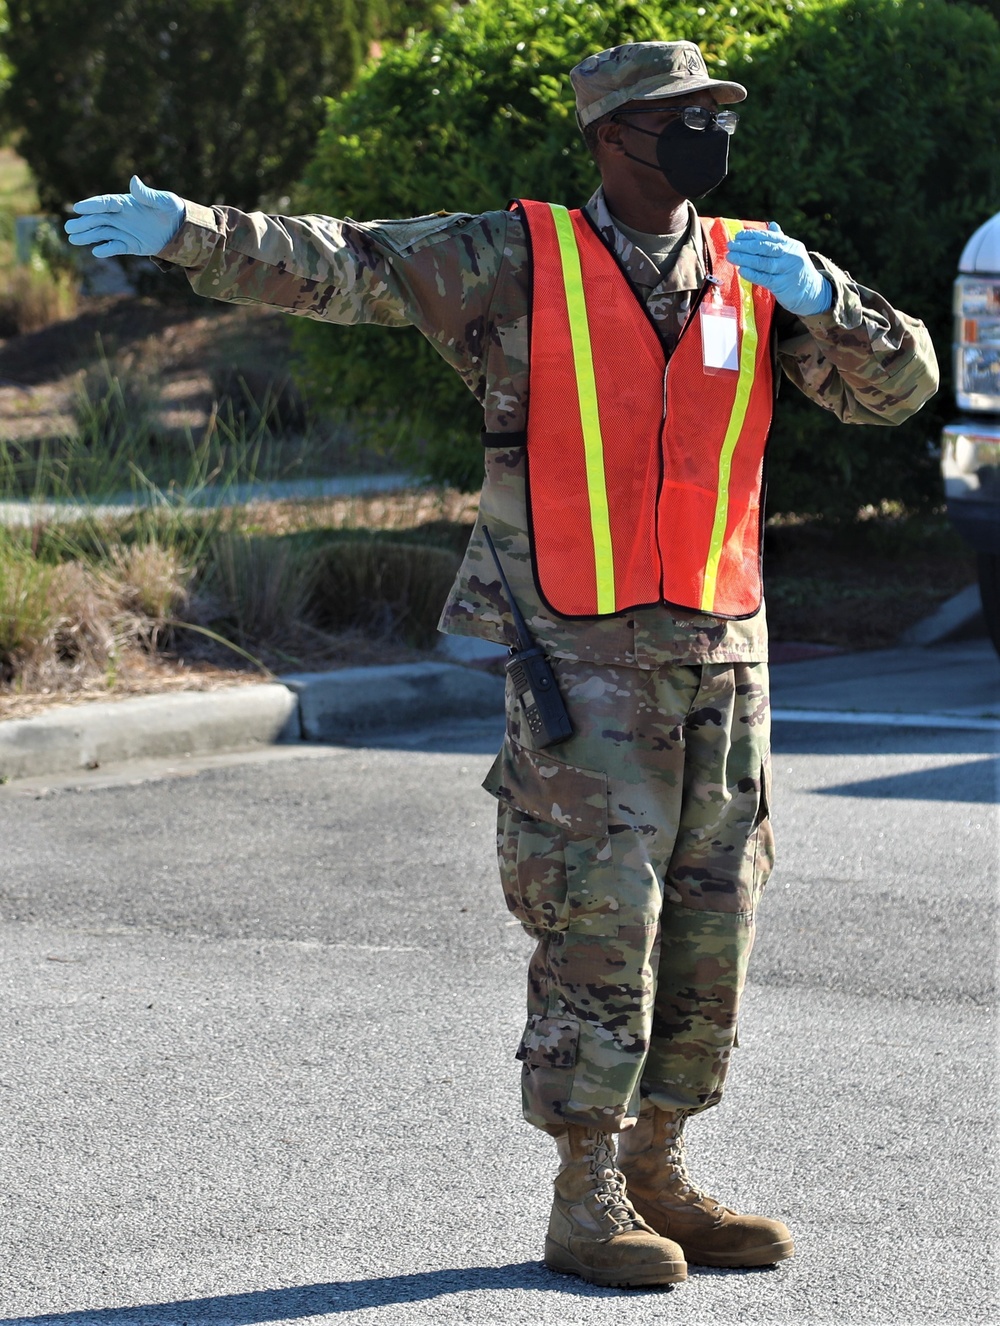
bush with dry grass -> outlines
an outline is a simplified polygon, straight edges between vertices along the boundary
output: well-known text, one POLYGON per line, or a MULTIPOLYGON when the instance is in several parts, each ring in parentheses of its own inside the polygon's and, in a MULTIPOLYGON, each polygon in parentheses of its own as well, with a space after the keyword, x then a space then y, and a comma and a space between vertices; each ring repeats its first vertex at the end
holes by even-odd
POLYGON ((87 566, 73 561, 52 566, 40 563, 26 553, 10 559, 0 559, 0 678, 7 682, 15 681, 20 688, 60 683, 68 684, 81 675, 107 671, 113 664, 117 651, 114 605, 105 587, 87 566))
POLYGON ((73 317, 78 305, 76 281, 66 272, 54 272, 42 265, 31 264, 11 268, 0 275, 0 337, 9 337, 38 331, 52 324, 73 317))
POLYGON ((28 549, 21 548, 0 534, 0 680, 7 682, 23 672, 26 663, 43 651, 52 634, 54 614, 50 589, 56 568, 39 562, 28 549))
POLYGON ((437 621, 459 565, 459 555, 447 549, 413 541, 364 540, 358 539, 333 543, 319 551, 312 565, 309 608, 320 628, 333 631, 355 628, 386 638, 399 638, 416 647, 429 648, 435 642, 437 621))
MULTIPOLYGON (((138 504, 120 517, 84 503, 74 521, 40 517, 32 528, 0 529, 0 705, 7 714, 32 697, 130 693, 141 679, 188 665, 237 677, 240 671, 335 666, 354 662, 407 661, 436 642, 436 623, 466 540, 474 504, 460 494, 418 490, 399 494, 227 507, 194 508, 179 495, 159 494, 156 504, 138 504)), ((0 498, 10 493, 0 445, 0 498)), ((45 492, 55 485, 54 462, 48 463, 45 492)), ((63 493, 70 487, 69 471, 57 476, 63 493)))
POLYGON ((71 558, 54 562, 41 559, 27 541, 0 529, 0 683, 22 690, 31 688, 66 689, 81 680, 104 674, 111 679, 131 652, 155 650, 188 601, 188 585, 191 573, 176 550, 152 544, 110 548, 107 559, 93 562, 71 558))
POLYGON ((98 569, 97 574, 117 609, 116 626, 118 637, 147 650, 155 649, 183 618, 191 599, 190 584, 194 571, 193 565, 186 565, 179 548, 150 543, 111 547, 106 563, 98 569))
POLYGON ((200 578, 202 616, 232 630, 241 646, 251 642, 278 645, 289 640, 305 612, 308 590, 308 570, 303 553, 290 541, 279 538, 254 536, 239 528, 222 531, 210 542, 200 578))

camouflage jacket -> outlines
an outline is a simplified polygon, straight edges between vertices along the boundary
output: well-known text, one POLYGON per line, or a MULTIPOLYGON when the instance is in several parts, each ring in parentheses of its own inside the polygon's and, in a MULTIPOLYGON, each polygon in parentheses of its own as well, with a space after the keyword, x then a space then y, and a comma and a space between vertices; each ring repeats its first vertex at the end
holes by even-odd
MULTIPOLYGON (((188 203, 182 229, 157 257, 185 267, 193 288, 202 295, 238 303, 260 303, 330 323, 418 327, 483 405, 486 429, 493 434, 523 432, 528 398, 528 324, 530 264, 523 222, 516 213, 439 214, 402 220, 360 222, 317 216, 281 217, 188 203)), ((487 522, 516 597, 538 642, 554 656, 651 668, 668 662, 689 663, 767 660, 765 610, 740 623, 656 607, 594 621, 562 620, 542 607, 531 570, 525 497, 525 447, 501 444, 486 449, 484 482, 476 528, 439 624, 444 631, 512 643, 513 628, 500 583, 479 529, 487 522)), ((926 329, 820 255, 812 256, 832 284, 835 299, 829 312, 799 319, 779 309, 777 351, 782 370, 801 391, 846 423, 899 424, 937 389, 937 365, 926 329)), ((661 331, 669 354, 705 275, 695 210, 691 206, 688 237, 664 280, 650 259, 615 227, 600 189, 586 205, 661 331)))

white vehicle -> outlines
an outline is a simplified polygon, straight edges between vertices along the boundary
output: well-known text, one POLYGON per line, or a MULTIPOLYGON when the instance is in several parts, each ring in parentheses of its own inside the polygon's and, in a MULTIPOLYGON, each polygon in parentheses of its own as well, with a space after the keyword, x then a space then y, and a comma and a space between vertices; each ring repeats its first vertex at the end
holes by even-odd
POLYGON ((1000 654, 1000 212, 978 228, 966 245, 959 261, 959 275, 954 286, 954 372, 956 400, 962 416, 942 431, 942 465, 948 514, 957 531, 976 550, 980 593, 987 627, 995 648, 1000 654))

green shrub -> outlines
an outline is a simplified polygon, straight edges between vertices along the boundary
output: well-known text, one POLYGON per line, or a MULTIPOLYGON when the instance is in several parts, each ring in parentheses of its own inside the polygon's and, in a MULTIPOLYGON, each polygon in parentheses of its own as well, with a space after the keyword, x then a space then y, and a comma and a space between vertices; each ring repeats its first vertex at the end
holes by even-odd
MULTIPOLYGON (((569 69, 590 51, 626 40, 689 38, 698 41, 712 70, 747 83, 750 95, 732 154, 732 179, 701 210, 774 219, 932 326, 943 362, 948 357, 950 285, 958 252, 972 228, 996 207, 999 166, 994 124, 1000 61, 998 24, 983 9, 943 0, 805 0, 705 3, 555 0, 543 7, 521 0, 495 5, 473 0, 436 32, 419 35, 364 72, 353 90, 330 104, 327 123, 305 182, 311 211, 365 217, 502 207, 517 194, 582 204, 599 181, 575 126, 569 69)), ((302 324, 298 329, 309 390, 328 405, 349 409, 377 437, 437 481, 475 487, 481 480, 478 406, 419 333, 302 324)), ((840 512, 890 497, 918 503, 937 499, 937 477, 927 444, 949 406, 946 400, 902 429, 839 428, 813 407, 789 409, 790 388, 780 406, 771 473, 773 508, 840 512)))

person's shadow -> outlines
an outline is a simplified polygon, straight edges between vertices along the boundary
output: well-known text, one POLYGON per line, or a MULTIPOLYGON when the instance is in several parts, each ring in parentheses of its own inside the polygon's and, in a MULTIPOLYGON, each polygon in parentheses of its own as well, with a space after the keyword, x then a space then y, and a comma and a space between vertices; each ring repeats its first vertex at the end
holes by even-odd
MULTIPOLYGON (((96 1309, 0 1318, 0 1326, 190 1326, 207 1321, 222 1326, 251 1326, 255 1323, 304 1319, 355 1310, 434 1299, 455 1293, 521 1289, 568 1293, 595 1298, 618 1297, 627 1290, 598 1288, 571 1276, 555 1275, 539 1262, 525 1262, 497 1267, 472 1267, 434 1270, 422 1273, 308 1285, 130 1307, 96 1309)), ((709 1272, 694 1267, 701 1274, 733 1274, 729 1272, 709 1272)), ((663 1292, 647 1289, 635 1292, 663 1292)))

